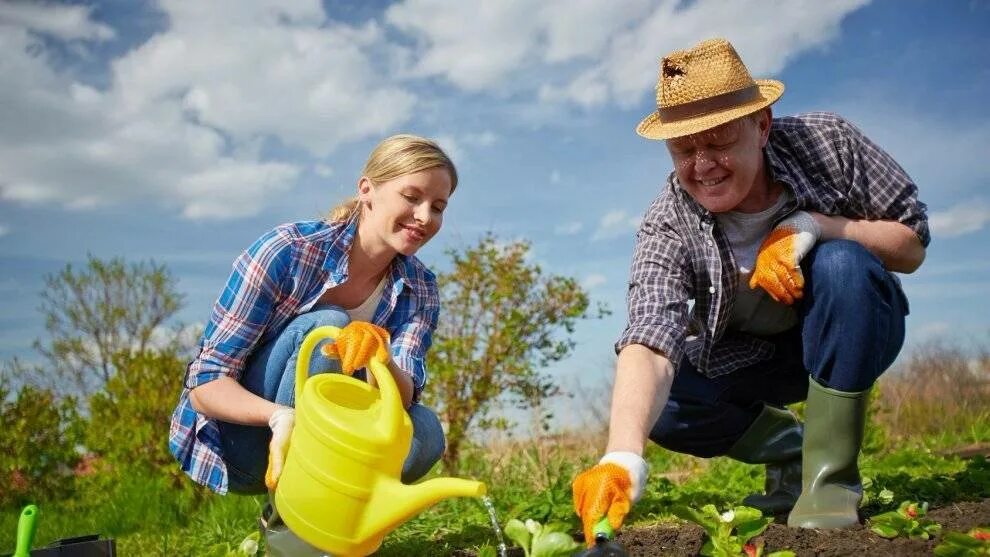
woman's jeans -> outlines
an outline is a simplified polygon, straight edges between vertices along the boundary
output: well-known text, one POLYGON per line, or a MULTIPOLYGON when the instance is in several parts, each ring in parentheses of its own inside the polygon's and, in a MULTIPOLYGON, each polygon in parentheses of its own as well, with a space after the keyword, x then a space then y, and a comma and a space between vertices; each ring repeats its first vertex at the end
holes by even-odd
POLYGON ((795 303, 801 323, 788 331, 765 339, 776 345, 772 358, 712 379, 700 374, 685 356, 680 362, 667 403, 650 435, 651 439, 667 449, 702 457, 724 455, 752 424, 765 405, 781 406, 807 399, 808 375, 821 385, 844 392, 859 392, 869 389, 894 360, 902 347, 907 303, 895 278, 883 268, 880 260, 856 242, 845 240, 820 242, 801 262, 805 283, 803 298, 795 303))
MULTIPOLYGON (((327 325, 343 327, 350 321, 348 314, 336 306, 317 306, 311 311, 298 316, 286 326, 278 336, 258 347, 249 358, 240 383, 252 393, 281 405, 294 407, 295 367, 303 339, 314 328, 327 325)), ((263 479, 266 471, 271 430, 266 426, 249 426, 230 423, 219 421, 223 450, 223 457, 228 469, 230 491, 240 493, 262 493, 266 491, 263 479)), ((439 459, 446 447, 441 423, 433 411, 415 402, 408 410, 413 427, 412 444, 402 469, 401 480, 410 483, 424 476, 439 459)), ((339 360, 326 358, 317 347, 311 358, 309 374, 340 371, 339 360)))

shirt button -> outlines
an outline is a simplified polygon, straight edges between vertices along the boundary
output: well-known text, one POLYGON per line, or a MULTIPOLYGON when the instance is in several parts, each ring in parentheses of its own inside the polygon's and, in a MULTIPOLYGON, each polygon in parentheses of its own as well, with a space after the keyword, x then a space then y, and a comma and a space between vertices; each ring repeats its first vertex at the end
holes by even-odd
POLYGON ((713 246, 714 244, 715 243, 711 240, 708 240, 707 244, 709 245, 707 246, 713 246))
POLYGON ((710 286, 708 290, 710 292, 708 293, 714 294, 716 290, 714 286, 710 286))

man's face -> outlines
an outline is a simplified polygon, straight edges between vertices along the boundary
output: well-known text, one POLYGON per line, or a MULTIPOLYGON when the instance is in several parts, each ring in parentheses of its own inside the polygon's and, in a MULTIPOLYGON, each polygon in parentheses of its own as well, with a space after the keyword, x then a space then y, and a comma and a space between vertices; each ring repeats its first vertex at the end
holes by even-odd
POLYGON ((666 141, 680 186, 700 204, 713 213, 732 211, 757 212, 768 207, 768 186, 763 164, 762 149, 767 141, 770 123, 770 113, 767 108, 756 115, 748 115, 711 129, 688 136, 671 139, 666 141))

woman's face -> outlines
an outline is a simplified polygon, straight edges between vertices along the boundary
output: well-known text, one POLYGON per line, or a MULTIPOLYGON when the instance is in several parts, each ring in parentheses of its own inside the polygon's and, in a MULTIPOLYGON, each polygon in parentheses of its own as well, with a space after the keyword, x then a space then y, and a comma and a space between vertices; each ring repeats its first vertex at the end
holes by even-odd
POLYGON ((770 125, 770 110, 764 110, 757 116, 740 118, 706 131, 666 141, 680 185, 700 204, 714 214, 729 211, 757 212, 765 208, 768 187, 762 167, 763 148, 767 142, 770 125))
POLYGON ((447 169, 438 167, 398 177, 381 183, 375 183, 363 176, 358 186, 360 200, 362 204, 362 235, 370 234, 390 248, 404 255, 412 255, 435 235, 440 229, 452 187, 451 176, 447 169))

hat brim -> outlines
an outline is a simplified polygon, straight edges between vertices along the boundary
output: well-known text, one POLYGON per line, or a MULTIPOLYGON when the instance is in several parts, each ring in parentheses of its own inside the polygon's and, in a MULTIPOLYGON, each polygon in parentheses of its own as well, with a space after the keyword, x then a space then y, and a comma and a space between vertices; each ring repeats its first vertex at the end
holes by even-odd
POLYGON ((690 118, 671 122, 662 122, 658 112, 654 112, 642 120, 636 128, 637 134, 648 139, 663 140, 694 134, 720 125, 755 112, 772 104, 780 98, 784 91, 784 84, 776 80, 755 80, 760 92, 760 99, 724 110, 713 112, 690 118))

